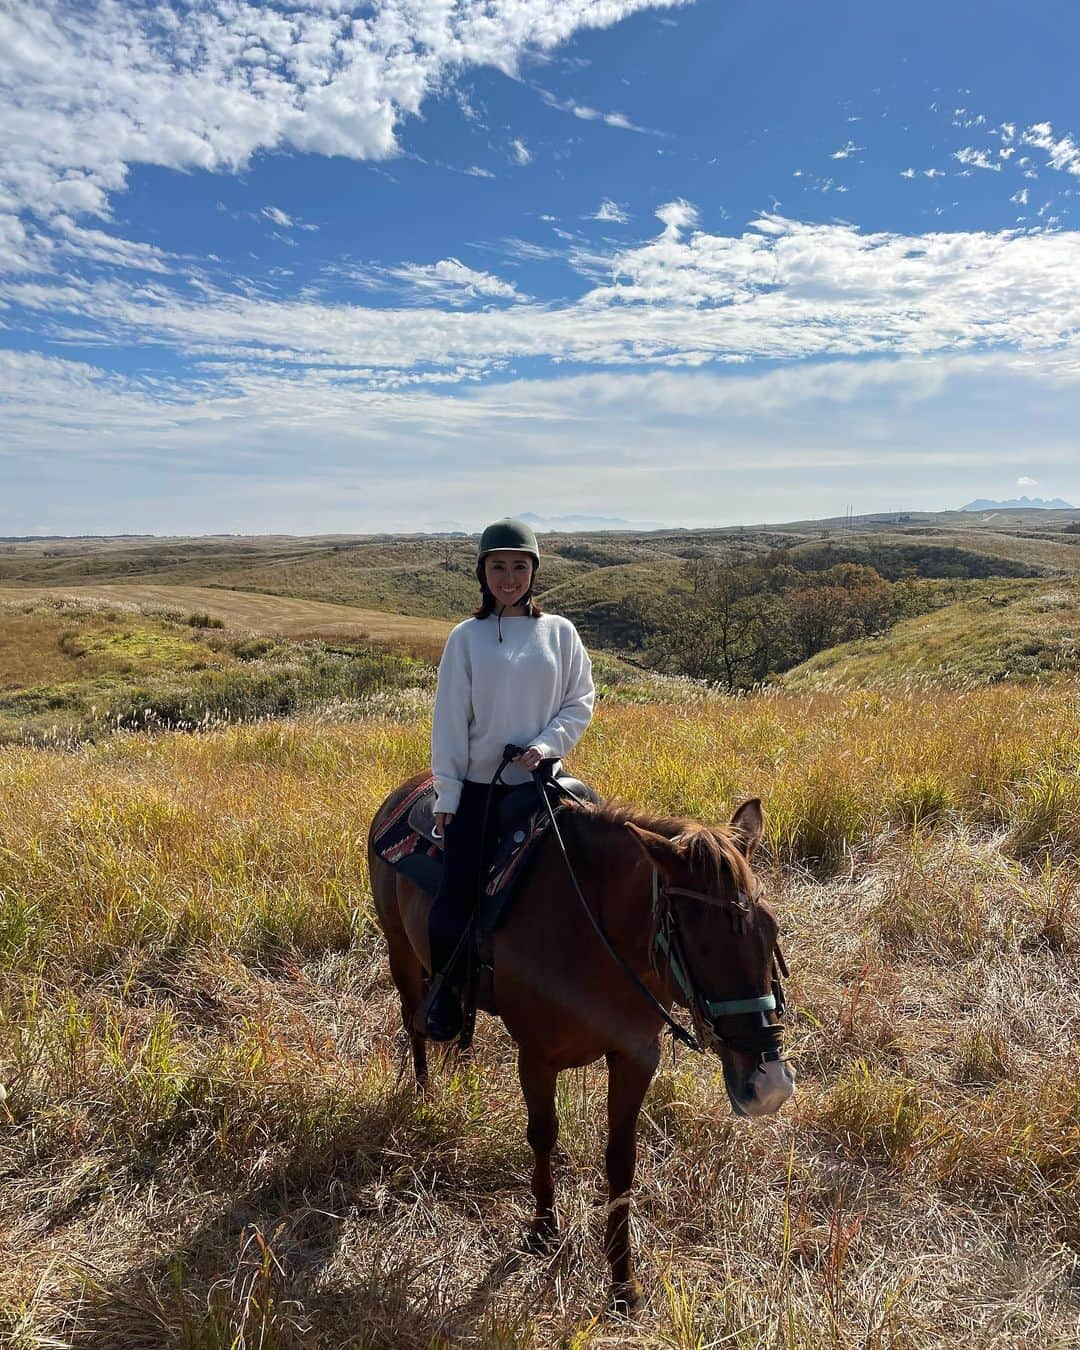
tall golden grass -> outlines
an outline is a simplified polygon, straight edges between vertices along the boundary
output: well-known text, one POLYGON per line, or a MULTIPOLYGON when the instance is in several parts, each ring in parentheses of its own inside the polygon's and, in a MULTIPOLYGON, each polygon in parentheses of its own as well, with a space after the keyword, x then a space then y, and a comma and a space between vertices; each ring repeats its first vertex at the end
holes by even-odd
POLYGON ((1076 683, 960 691, 909 689, 604 705, 572 766, 606 793, 708 820, 723 820, 742 796, 764 798, 769 842, 758 868, 784 920, 800 1091, 793 1108, 752 1127, 731 1118, 717 1062, 684 1056, 665 1062, 645 1105, 634 1222, 652 1294, 633 1324, 604 1319, 600 1173, 605 1128, 601 1069, 562 1076, 561 1246, 544 1259, 523 1252, 530 1158, 508 1037, 485 1019, 474 1060, 444 1064, 428 1097, 418 1101, 404 1072, 397 1005, 371 912, 363 839, 383 794, 428 759, 425 701, 391 693, 380 712, 343 725, 325 717, 166 736, 125 735, 76 751, 0 750, 0 1336, 15 1346, 802 1346, 1067 1345, 1080 1324, 1076 1275, 1080 1236, 1080 981, 1080 708, 1076 683))

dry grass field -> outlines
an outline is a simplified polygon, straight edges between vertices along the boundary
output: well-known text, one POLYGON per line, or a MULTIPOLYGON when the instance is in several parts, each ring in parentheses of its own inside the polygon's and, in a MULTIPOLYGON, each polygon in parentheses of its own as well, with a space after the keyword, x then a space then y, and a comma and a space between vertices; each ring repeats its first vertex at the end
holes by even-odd
POLYGON ((746 794, 764 797, 769 843, 758 870, 783 919, 799 1095, 778 1117, 753 1125, 731 1117, 716 1061, 667 1053, 646 1104, 633 1220, 650 1300, 632 1322, 605 1316, 601 1231, 602 1075, 595 1069, 562 1076, 559 1248, 542 1258, 524 1251, 530 1161, 510 1044, 497 1023, 481 1018, 475 1058, 437 1067, 429 1096, 418 1100, 404 1072, 396 1002, 371 914, 364 853, 365 826, 385 791, 427 761, 426 699, 393 690, 359 722, 301 719, 166 736, 120 735, 76 751, 0 749, 0 1250, 0 1341, 10 1346, 389 1347, 995 1347, 1074 1346, 1080 1328, 1080 686, 1064 679, 1022 686, 783 693, 727 701, 697 690, 662 705, 605 702, 573 765, 606 793, 716 821, 746 794))
POLYGON ((44 599, 99 600, 118 605, 133 605, 144 610, 189 611, 203 612, 233 628, 296 639, 369 640, 437 660, 451 624, 443 619, 408 616, 327 603, 316 600, 220 589, 215 587, 164 584, 90 583, 84 585, 0 587, 0 602, 44 599))

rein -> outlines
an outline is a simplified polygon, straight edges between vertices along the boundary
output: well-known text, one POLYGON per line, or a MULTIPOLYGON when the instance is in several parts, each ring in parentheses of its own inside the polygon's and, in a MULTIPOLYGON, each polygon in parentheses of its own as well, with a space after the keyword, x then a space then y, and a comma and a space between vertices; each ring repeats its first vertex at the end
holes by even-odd
MULTIPOLYGON (((674 1039, 697 1051, 724 1046, 757 1054, 766 1061, 779 1059, 783 1026, 766 1022, 765 1014, 774 1011, 780 1016, 785 1006, 781 978, 789 973, 778 942, 774 947, 772 993, 745 999, 709 1000, 697 986, 685 957, 682 939, 671 898, 681 896, 729 911, 735 931, 742 932, 743 919, 753 899, 740 892, 735 906, 709 894, 661 882, 658 868, 652 867, 652 910, 655 928, 650 954, 653 971, 662 978, 657 956, 663 955, 669 972, 687 1002, 697 1035, 686 1030, 666 1009, 612 945, 581 890, 566 849, 549 796, 536 772, 533 780, 545 808, 577 898, 607 953, 663 1020, 674 1039), (762 1024, 742 1034, 721 1033, 715 1025, 717 1018, 758 1014, 762 1024)), ((491 785, 499 781, 507 764, 522 753, 521 748, 508 745, 491 785)))

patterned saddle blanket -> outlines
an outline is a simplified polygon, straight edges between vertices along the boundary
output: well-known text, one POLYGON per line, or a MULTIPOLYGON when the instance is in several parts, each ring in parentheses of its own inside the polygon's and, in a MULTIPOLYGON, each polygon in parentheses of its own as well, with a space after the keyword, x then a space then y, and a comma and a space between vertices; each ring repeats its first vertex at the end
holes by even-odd
MULTIPOLYGON (((492 822, 497 841, 484 883, 482 898, 476 920, 481 930, 493 931, 528 867, 529 862, 550 826, 550 818, 539 799, 534 782, 513 788, 503 799, 492 822)), ((441 844, 434 836, 434 779, 429 773, 404 797, 382 826, 372 845, 377 855, 408 877, 413 883, 434 897, 442 879, 443 855, 441 844)), ((547 780, 546 788, 556 815, 570 799, 587 802, 597 801, 597 794, 578 779, 561 774, 547 780)))

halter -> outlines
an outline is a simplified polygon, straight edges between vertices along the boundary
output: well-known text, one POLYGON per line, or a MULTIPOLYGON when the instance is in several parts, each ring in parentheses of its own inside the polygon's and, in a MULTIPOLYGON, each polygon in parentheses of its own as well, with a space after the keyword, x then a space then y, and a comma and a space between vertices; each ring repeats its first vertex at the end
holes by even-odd
POLYGON ((734 902, 702 892, 661 882, 659 870, 654 866, 652 870, 652 909, 654 935, 649 956, 655 973, 662 978, 661 960, 687 1003, 700 1043, 708 1048, 728 1047, 757 1055, 767 1062, 781 1058, 782 1025, 768 1022, 766 1014, 773 1011, 782 1016, 785 1004, 782 981, 789 971, 777 941, 774 947, 770 993, 755 997, 716 1000, 708 998, 698 985, 687 961, 676 909, 672 902, 674 897, 684 897, 727 911, 735 934, 743 932, 750 907, 760 894, 760 888, 752 898, 740 890, 734 902), (718 1019, 759 1015, 760 1023, 735 1031, 723 1031, 717 1026, 718 1019))

